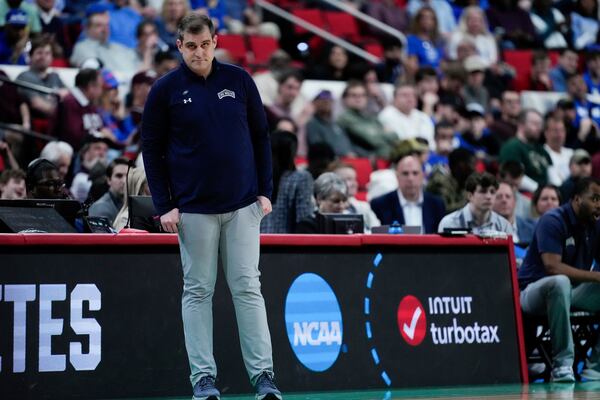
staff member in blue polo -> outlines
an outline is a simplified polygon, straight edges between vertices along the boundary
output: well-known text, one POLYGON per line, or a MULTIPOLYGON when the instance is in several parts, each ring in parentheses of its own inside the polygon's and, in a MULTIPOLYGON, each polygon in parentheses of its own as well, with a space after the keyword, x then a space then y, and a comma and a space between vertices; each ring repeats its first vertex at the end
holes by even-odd
MULTIPOLYGON (((594 178, 583 178, 577 183, 571 201, 560 207, 549 211, 541 217, 536 227, 532 242, 518 274, 521 291, 520 300, 523 311, 530 314, 547 315, 550 329, 553 363, 550 380, 557 382, 575 382, 572 366, 574 361, 574 348, 569 316, 571 307, 588 311, 600 311, 600 272, 593 267, 595 259, 598 264, 598 252, 600 248, 600 181, 594 178)), ((581 376, 590 380, 600 380, 600 340, 596 345, 581 376)))
POLYGON ((214 385, 217 371, 213 353, 212 299, 217 273, 217 257, 220 252, 226 279, 233 297, 244 363, 259 399, 282 399, 281 394, 273 382, 272 350, 264 302, 260 289, 259 272, 259 228, 261 219, 271 211, 272 174, 270 145, 266 118, 258 91, 250 76, 240 67, 220 63, 214 59, 217 37, 211 20, 203 15, 191 13, 183 18, 178 27, 177 46, 184 60, 180 66, 157 81, 150 91, 143 115, 142 130, 144 163, 151 192, 163 229, 169 232, 178 233, 184 278, 182 309, 185 339, 191 370, 194 399, 211 400, 219 399, 220 394, 214 385))

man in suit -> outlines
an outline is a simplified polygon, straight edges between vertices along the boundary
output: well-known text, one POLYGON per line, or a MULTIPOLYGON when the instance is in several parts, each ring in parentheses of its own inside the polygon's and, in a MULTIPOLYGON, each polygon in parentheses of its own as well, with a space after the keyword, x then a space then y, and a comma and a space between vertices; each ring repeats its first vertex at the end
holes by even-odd
POLYGON ((422 233, 436 233, 438 224, 445 215, 445 207, 442 199, 423 190, 424 182, 424 176, 421 162, 416 155, 410 154, 400 158, 396 165, 396 173, 399 189, 374 199, 371 202, 371 207, 378 217, 382 224, 391 224, 395 221, 402 225, 415 226, 421 226, 422 233))

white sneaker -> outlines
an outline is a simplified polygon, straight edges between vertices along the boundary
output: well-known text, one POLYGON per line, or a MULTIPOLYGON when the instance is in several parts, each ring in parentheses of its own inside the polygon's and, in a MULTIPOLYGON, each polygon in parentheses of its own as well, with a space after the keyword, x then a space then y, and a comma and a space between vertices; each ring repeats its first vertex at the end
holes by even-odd
POLYGON ((568 383, 575 382, 575 378, 574 373, 572 367, 566 366, 562 366, 560 367, 556 367, 552 369, 551 374, 551 379, 550 377, 551 382, 563 382, 568 383))
POLYGON ((587 380, 590 381, 600 381, 600 371, 590 368, 585 368, 582 372, 581 376, 587 380))

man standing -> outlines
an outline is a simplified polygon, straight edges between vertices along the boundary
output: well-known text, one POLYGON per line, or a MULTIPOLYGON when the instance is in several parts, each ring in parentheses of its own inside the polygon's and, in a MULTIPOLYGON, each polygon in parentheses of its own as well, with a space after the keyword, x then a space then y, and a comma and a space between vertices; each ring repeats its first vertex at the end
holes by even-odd
POLYGON ((411 154, 401 158, 396 165, 396 175, 398 182, 398 189, 372 200, 370 205, 382 224, 391 224, 397 221, 400 225, 421 226, 421 233, 436 233, 437 226, 445 213, 445 208, 442 198, 423 191, 424 181, 424 176, 421 162, 417 156, 411 154))
MULTIPOLYGON (((548 316, 551 337, 553 362, 551 376, 551 380, 557 382, 574 382, 573 364, 574 360, 574 347, 569 315, 571 307, 583 310, 595 312, 600 310, 600 273, 597 268, 600 227, 598 220, 600 213, 600 181, 589 177, 581 180, 577 183, 573 197, 570 202, 558 208, 550 210, 541 217, 536 228, 533 239, 522 265, 518 271, 518 278, 521 291, 520 300, 523 311, 532 314, 548 316)), ((581 376, 589 380, 600 380, 600 341, 594 348, 581 376)))
POLYGON ((225 274, 234 302, 242 352, 249 377, 257 392, 257 399, 282 399, 281 394, 273 382, 272 352, 264 302, 260 289, 258 264, 259 258, 259 221, 271 211, 272 171, 267 121, 258 91, 250 76, 243 69, 214 60, 214 52, 217 42, 214 26, 207 16, 191 13, 182 19, 178 28, 177 46, 184 60, 180 67, 158 80, 150 92, 143 116, 142 131, 144 162, 151 193, 163 227, 167 232, 178 233, 183 268, 184 282, 182 305, 185 338, 191 370, 194 399, 218 399, 221 393, 215 388, 216 366, 213 354, 212 298, 217 274, 217 256, 220 251, 225 274))
POLYGON ((477 235, 488 232, 502 232, 512 235, 513 231, 511 224, 503 217, 492 210, 494 201, 498 187, 498 183, 493 175, 487 173, 473 173, 466 181, 466 190, 468 198, 468 203, 462 208, 452 213, 445 216, 440 223, 438 229, 438 233, 443 233, 445 228, 464 228, 471 229, 473 234, 477 235))

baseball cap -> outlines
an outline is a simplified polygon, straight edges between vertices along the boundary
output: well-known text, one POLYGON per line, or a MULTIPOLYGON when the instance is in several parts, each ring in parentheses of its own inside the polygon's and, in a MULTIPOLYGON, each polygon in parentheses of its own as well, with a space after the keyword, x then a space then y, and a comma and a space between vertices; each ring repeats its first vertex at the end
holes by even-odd
POLYGON ((578 149, 574 151, 573 155, 572 155, 569 163, 571 164, 575 164, 590 163, 591 161, 591 157, 589 153, 586 150, 582 149, 578 149))
POLYGON ((5 24, 8 25, 23 27, 27 26, 28 22, 28 16, 26 12, 18 8, 10 10, 6 15, 5 20, 5 24))
POLYGON ((102 69, 101 73, 102 75, 103 81, 103 85, 105 89, 113 89, 118 88, 119 84, 119 82, 111 71, 107 69, 102 69))
POLYGON ((485 111, 484 107, 480 104, 479 103, 471 102, 472 103, 468 103, 465 107, 465 115, 467 118, 480 117, 484 117, 485 115, 485 111))
POLYGON ((314 100, 333 100, 333 96, 331 91, 329 90, 322 90, 315 96, 314 100))

